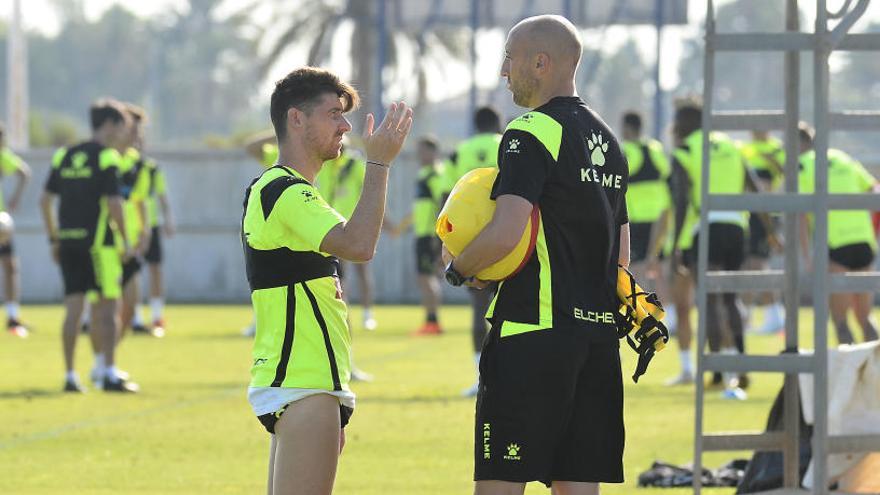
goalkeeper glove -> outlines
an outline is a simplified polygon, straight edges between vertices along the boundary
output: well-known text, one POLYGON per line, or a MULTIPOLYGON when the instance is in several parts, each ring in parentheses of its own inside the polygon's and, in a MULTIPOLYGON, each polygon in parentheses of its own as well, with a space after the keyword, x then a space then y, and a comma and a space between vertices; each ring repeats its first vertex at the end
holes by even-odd
POLYGON ((669 332, 661 320, 666 315, 656 294, 647 292, 639 286, 631 272, 619 265, 618 270, 617 291, 620 307, 617 315, 618 338, 626 338, 629 345, 639 356, 637 366, 632 378, 637 383, 640 376, 645 373, 654 354, 664 348, 669 339, 669 332))

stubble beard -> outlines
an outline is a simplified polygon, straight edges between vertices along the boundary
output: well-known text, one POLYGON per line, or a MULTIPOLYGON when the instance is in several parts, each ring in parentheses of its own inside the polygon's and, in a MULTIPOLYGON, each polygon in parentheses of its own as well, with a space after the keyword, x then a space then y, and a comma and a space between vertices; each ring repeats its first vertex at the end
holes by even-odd
POLYGON ((524 75, 520 75, 517 83, 511 82, 511 89, 514 103, 519 106, 526 108, 530 108, 530 103, 536 91, 537 85, 537 80, 532 77, 524 75))

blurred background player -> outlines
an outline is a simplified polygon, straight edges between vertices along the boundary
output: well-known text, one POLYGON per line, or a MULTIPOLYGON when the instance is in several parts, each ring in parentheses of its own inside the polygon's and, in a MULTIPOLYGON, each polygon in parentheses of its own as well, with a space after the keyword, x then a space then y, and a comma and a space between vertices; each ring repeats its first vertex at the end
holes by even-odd
MULTIPOLYGON (((784 146, 780 140, 769 135, 767 131, 753 130, 751 141, 742 145, 741 151, 748 164, 764 191, 777 191, 782 183, 785 158, 784 146)), ((778 247, 776 236, 776 228, 778 224, 776 217, 769 217, 772 230, 769 233, 760 215, 749 215, 748 253, 745 265, 746 270, 768 270, 771 247, 778 247)), ((784 308, 778 296, 771 292, 755 294, 746 293, 744 297, 747 309, 759 305, 764 305, 763 324, 753 329, 758 333, 774 333, 784 328, 785 314, 784 308)), ((750 318, 751 311, 747 311, 747 322, 750 318)))
POLYGON ((444 164, 439 160, 439 143, 435 137, 429 135, 421 137, 417 146, 417 156, 419 165, 418 180, 416 186, 416 196, 411 214, 400 222, 395 230, 395 235, 399 235, 412 226, 415 238, 416 265, 423 306, 426 313, 425 323, 414 333, 420 335, 442 335, 443 330, 438 321, 438 310, 441 300, 440 275, 440 259, 441 243, 435 232, 435 226, 441 205, 441 201, 446 188, 444 164))
POLYGON ((17 180, 13 194, 8 203, 4 204, 2 194, 0 194, 0 216, 4 217, 0 229, 0 262, 2 262, 4 279, 4 294, 6 298, 7 324, 7 329, 10 334, 23 338, 28 336, 28 329, 21 322, 19 301, 20 293, 19 266, 14 250, 13 237, 13 217, 18 207, 24 190, 31 176, 30 169, 26 163, 5 145, 4 126, 0 122, 0 176, 4 177, 15 175, 17 180))
POLYGON ((136 392, 139 387, 126 379, 115 366, 115 352, 120 324, 117 301, 121 296, 122 261, 132 254, 126 234, 124 214, 118 172, 121 157, 115 148, 123 146, 129 134, 130 119, 124 105, 112 99, 100 99, 90 107, 91 140, 58 151, 55 155, 41 201, 41 210, 54 261, 60 264, 65 292, 65 316, 62 331, 66 374, 64 388, 65 392, 84 392, 83 387, 74 369, 74 356, 79 323, 87 292, 96 290, 98 297, 94 304, 91 335, 96 352, 96 369, 103 377, 99 383, 103 390, 110 392, 136 392), (57 215, 52 211, 57 198, 57 215))
MULTIPOLYGON (((497 167, 498 150, 501 139, 501 119, 499 113, 493 107, 485 106, 478 109, 475 113, 473 122, 476 134, 460 143, 446 165, 447 193, 462 176, 473 169, 485 167, 497 167)), ((483 341, 487 332, 487 324, 485 316, 494 294, 494 287, 490 287, 485 290, 468 289, 472 310, 471 332, 475 366, 478 368, 483 341)), ((473 386, 463 391, 463 395, 470 397, 476 396, 478 389, 478 379, 473 386)))
POLYGON ((142 321, 134 321, 140 296, 140 281, 139 272, 143 265, 142 258, 149 246, 151 230, 147 227, 149 219, 147 200, 150 190, 150 174, 145 161, 139 150, 139 145, 143 140, 143 128, 146 118, 144 109, 129 103, 126 108, 131 120, 128 136, 119 151, 122 157, 120 164, 120 176, 121 194, 124 200, 125 224, 127 231, 127 238, 135 242, 133 256, 124 262, 122 279, 123 291, 121 314, 121 330, 131 327, 134 333, 148 334, 158 337, 164 336, 164 328, 147 328, 142 321))
MULTIPOLYGON (((656 140, 642 137, 642 117, 638 112, 630 111, 623 115, 623 142, 622 147, 628 163, 629 171, 629 180, 626 198, 630 224, 630 270, 646 289, 657 293, 661 301, 668 301, 666 284, 662 275, 659 261, 668 234, 671 216, 669 186, 670 167, 661 143, 656 140)), ((668 303, 666 322, 668 327, 675 327, 675 306, 668 303)))
MULTIPOLYGON (((700 208, 701 192, 702 143, 705 138, 702 131, 702 104, 694 101, 681 102, 676 110, 674 120, 674 130, 678 144, 673 153, 673 168, 682 168, 683 186, 676 191, 676 219, 674 239, 682 232, 688 202, 698 213, 700 208)), ((709 211, 709 235, 708 270, 740 271, 745 257, 745 230, 747 223, 746 212, 709 211)), ((744 354, 743 323, 739 299, 736 293, 708 294, 707 305, 707 335, 710 351, 728 354, 744 354)), ((731 139, 721 133, 711 132, 709 191, 714 194, 741 194, 745 189, 749 175, 739 151, 731 139)), ((715 372, 710 386, 725 386, 724 396, 728 398, 744 399, 748 380, 746 375, 728 377, 725 384, 723 376, 715 372)), ((699 232, 695 232, 691 247, 682 253, 682 262, 694 274, 697 267, 697 255, 699 232)))
MULTIPOLYGON (((145 167, 149 176, 149 188, 147 200, 147 209, 150 231, 149 246, 144 255, 144 260, 147 264, 149 277, 149 298, 152 326, 149 331, 155 334, 164 334, 167 327, 164 316, 164 289, 162 269, 163 254, 162 243, 162 237, 172 237, 175 232, 175 225, 168 197, 167 179, 164 172, 153 159, 142 155, 145 167)), ((142 317, 142 310, 139 306, 135 311, 133 329, 145 326, 142 317)), ((143 130, 139 133, 138 140, 134 145, 143 155, 144 149, 144 134, 143 130)), ((146 124, 145 120, 142 125, 146 124)))
MULTIPOLYGON (((877 242, 871 219, 871 213, 866 210, 830 210, 828 216, 829 272, 834 273, 871 271, 877 252, 877 242)), ((847 313, 852 310, 863 333, 864 341, 878 340, 878 334, 871 316, 874 293, 832 293, 830 297, 830 312, 835 328, 839 344, 853 344, 855 340, 847 322, 847 313)), ((869 193, 877 185, 877 181, 859 162, 840 150, 828 149, 828 193, 835 194, 869 193)), ((800 123, 799 128, 799 147, 800 155, 799 192, 812 193, 815 189, 815 179, 816 159, 813 147, 814 130, 806 123, 800 123)), ((808 269, 812 271, 813 265, 810 257, 808 229, 812 224, 812 220, 808 214, 801 222, 801 245, 808 269)))

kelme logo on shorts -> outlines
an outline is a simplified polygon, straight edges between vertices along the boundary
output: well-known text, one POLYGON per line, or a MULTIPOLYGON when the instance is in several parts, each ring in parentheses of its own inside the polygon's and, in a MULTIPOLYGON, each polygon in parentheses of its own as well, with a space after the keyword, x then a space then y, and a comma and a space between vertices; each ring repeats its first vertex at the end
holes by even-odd
POLYGON ((520 153, 520 148, 519 150, 520 142, 518 139, 511 139, 508 144, 508 147, 506 151, 508 153, 520 153))
POLYGON ((507 446, 507 454, 502 458, 505 460, 510 460, 517 461, 521 460, 521 456, 519 456, 519 451, 520 453, 521 448, 517 443, 513 443, 507 446))
POLYGON ((487 460, 491 458, 491 450, 490 445, 491 439, 490 441, 491 434, 490 423, 484 423, 482 432, 483 438, 483 458, 487 460))
POLYGON ((601 130, 598 135, 592 133, 590 138, 587 139, 587 146, 591 152, 590 159, 592 164, 596 166, 604 166, 605 162, 605 154, 608 150, 608 141, 603 142, 603 138, 601 130))

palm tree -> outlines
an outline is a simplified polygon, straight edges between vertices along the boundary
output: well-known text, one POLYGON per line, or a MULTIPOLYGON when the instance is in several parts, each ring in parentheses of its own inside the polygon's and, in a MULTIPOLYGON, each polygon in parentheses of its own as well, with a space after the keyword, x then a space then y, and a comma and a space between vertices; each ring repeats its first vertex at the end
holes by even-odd
POLYGON ((430 68, 444 65, 450 62, 460 63, 469 59, 468 44, 470 30, 466 27, 446 25, 427 25, 420 29, 408 29, 404 26, 394 25, 393 12, 399 11, 402 5, 400 0, 384 0, 385 15, 389 35, 383 43, 379 21, 383 5, 383 0, 300 0, 296 2, 273 2, 268 6, 258 0, 254 0, 242 10, 253 13, 253 25, 258 27, 260 47, 267 52, 262 63, 262 73, 265 78, 292 49, 297 48, 306 52, 306 64, 321 65, 329 62, 334 43, 339 43, 341 37, 348 36, 350 60, 350 79, 371 104, 365 110, 374 111, 382 104, 378 97, 382 88, 376 87, 379 78, 380 49, 385 68, 382 74, 383 87, 394 81, 416 81, 415 91, 405 96, 414 104, 417 112, 427 100, 427 88, 430 68), (275 20, 260 27, 260 15, 275 20), (402 65, 401 60, 412 60, 411 66, 402 65))

